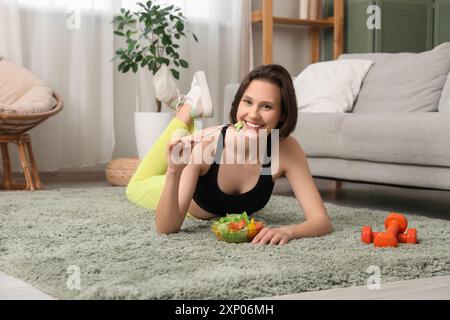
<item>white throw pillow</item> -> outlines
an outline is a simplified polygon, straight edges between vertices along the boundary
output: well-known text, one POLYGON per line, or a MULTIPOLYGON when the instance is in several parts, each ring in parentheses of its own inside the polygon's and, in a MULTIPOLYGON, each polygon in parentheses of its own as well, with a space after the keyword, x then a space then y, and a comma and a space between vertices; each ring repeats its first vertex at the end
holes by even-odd
POLYGON ((7 105, 0 103, 0 113, 26 114, 30 114, 43 113, 51 110, 57 103, 56 99, 53 97, 53 93, 52 89, 46 86, 37 86, 30 89, 11 105, 7 105))
POLYGON ((53 90, 47 86, 45 82, 37 77, 29 70, 21 66, 15 64, 5 59, 0 59, 0 113, 27 114, 41 113, 49 111, 56 105, 56 101, 53 97, 53 90))
POLYGON ((311 64, 295 78, 294 83, 298 105, 299 112, 335 112, 339 113, 350 112, 359 93, 363 81, 368 71, 374 62, 370 60, 355 59, 353 60, 341 60, 322 62, 311 64))

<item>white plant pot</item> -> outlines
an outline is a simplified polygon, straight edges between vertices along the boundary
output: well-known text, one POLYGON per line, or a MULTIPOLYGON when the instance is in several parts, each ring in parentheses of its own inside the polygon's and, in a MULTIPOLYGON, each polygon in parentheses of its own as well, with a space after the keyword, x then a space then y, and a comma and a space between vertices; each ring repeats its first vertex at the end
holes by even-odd
POLYGON ((174 115, 173 113, 165 112, 135 112, 134 116, 135 128, 135 135, 139 159, 143 159, 153 145, 172 119, 174 115))

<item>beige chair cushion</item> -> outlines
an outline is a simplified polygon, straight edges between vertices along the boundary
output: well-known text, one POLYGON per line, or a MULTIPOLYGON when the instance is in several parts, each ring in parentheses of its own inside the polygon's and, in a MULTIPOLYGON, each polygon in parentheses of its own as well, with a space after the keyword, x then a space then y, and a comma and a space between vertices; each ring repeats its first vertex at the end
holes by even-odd
POLYGON ((22 67, 0 58, 0 113, 28 114, 41 113, 51 110, 57 103, 53 96, 53 91, 40 79, 33 74, 28 70, 22 67))

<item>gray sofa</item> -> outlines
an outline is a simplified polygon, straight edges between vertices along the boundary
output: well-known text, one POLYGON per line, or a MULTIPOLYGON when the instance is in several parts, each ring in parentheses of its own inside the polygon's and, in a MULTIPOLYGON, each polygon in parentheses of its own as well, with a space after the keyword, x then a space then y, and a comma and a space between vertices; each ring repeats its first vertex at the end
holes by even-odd
MULTIPOLYGON (((338 59, 369 59, 375 62, 365 77, 358 97, 350 113, 300 113, 296 129, 293 134, 300 143, 306 153, 313 177, 400 186, 450 190, 450 43, 445 43, 429 51, 415 54, 411 53, 388 54, 384 53, 366 54, 343 54, 338 59)), ((228 115, 232 99, 239 84, 230 84, 225 87, 224 119, 228 121, 228 115)))

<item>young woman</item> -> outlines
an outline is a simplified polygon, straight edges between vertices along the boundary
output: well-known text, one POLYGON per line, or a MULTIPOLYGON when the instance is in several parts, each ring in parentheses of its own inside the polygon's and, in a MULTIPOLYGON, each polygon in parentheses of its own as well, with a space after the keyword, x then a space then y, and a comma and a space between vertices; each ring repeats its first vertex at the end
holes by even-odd
POLYGON ((273 64, 259 67, 249 73, 242 82, 233 101, 229 117, 231 124, 241 122, 245 126, 240 130, 232 126, 211 127, 195 132, 193 122, 195 118, 212 116, 211 98, 203 71, 195 73, 190 92, 185 97, 180 95, 166 68, 162 67, 154 77, 155 92, 157 97, 175 110, 176 115, 138 167, 127 188, 127 196, 130 201, 138 205, 156 210, 155 220, 157 232, 166 234, 178 232, 186 216, 202 219, 210 219, 230 213, 254 213, 262 209, 268 202, 276 179, 285 174, 307 220, 303 223, 275 228, 266 227, 253 239, 252 244, 264 244, 283 245, 293 239, 328 234, 332 229, 332 224, 310 173, 305 155, 298 141, 290 135, 294 131, 297 120, 297 104, 291 76, 282 66, 273 64), (272 130, 278 130, 278 147, 272 154, 272 130), (267 143, 255 138, 262 130, 267 133, 267 143), (257 146, 256 161, 253 153, 249 152, 252 144, 257 146), (244 145, 245 153, 235 145, 238 139, 244 145), (236 159, 238 155, 242 161, 230 163, 223 159, 236 159), (263 160, 260 155, 264 144, 267 148, 263 160), (205 150, 210 150, 210 160, 205 160, 205 150))

